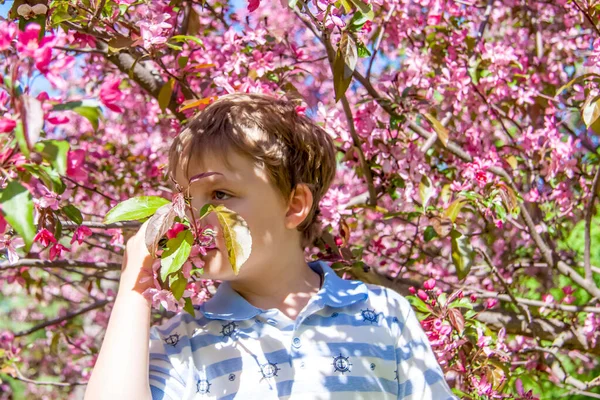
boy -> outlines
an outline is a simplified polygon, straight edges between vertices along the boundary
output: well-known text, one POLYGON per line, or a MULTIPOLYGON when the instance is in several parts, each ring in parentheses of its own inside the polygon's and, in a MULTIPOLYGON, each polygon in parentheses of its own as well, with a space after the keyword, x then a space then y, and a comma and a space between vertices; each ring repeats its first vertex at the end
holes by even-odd
POLYGON ((194 207, 198 209, 205 203, 223 204, 246 219, 252 236, 252 252, 237 276, 233 273, 216 216, 211 214, 201 222, 217 228, 217 246, 204 257, 204 277, 222 281, 214 297, 195 309, 195 318, 183 311, 162 325, 149 329, 151 307, 141 294, 147 287, 137 281, 142 269, 149 269, 152 263, 143 241, 146 224, 128 241, 119 291, 101 351, 86 393, 86 399, 268 399, 454 399, 424 333, 408 302, 398 294, 382 287, 342 279, 322 260, 306 263, 304 251, 315 237, 318 205, 336 174, 335 148, 331 138, 308 118, 298 114, 292 104, 261 94, 233 94, 222 97, 194 118, 173 143, 169 157, 170 175, 184 188, 189 187, 194 207), (189 184, 191 176, 200 177, 189 184))

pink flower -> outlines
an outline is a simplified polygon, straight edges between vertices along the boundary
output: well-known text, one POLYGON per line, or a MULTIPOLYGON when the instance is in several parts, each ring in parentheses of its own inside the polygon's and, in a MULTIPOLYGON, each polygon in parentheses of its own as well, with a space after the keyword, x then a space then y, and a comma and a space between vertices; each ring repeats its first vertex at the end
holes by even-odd
POLYGON ((72 238, 69 244, 73 244, 76 240, 80 245, 82 244, 84 239, 87 237, 91 236, 93 234, 90 228, 87 227, 82 225, 78 227, 74 233, 72 238))
POLYGON ((5 232, 6 230, 8 225, 1 211, 0 213, 0 234, 6 233, 5 232))
POLYGON ((425 290, 431 290, 435 287, 436 283, 436 280, 432 278, 431 278, 426 281, 425 280, 423 287, 424 285, 425 290))
POLYGON ((411 286, 410 288, 409 286, 409 292, 414 295, 416 292, 416 291, 415 287, 411 286))
POLYGON ((122 101, 123 94, 119 88, 121 81, 120 79, 112 79, 104 82, 100 89, 100 99, 103 104, 108 108, 113 111, 118 113, 122 113, 124 111, 114 103, 122 101))
POLYGON ((4 117, 0 119, 0 133, 9 133, 13 131, 16 126, 16 121, 12 119, 4 117))
POLYGON ((421 300, 426 301, 428 298, 428 296, 426 292, 420 289, 419 289, 417 293, 417 295, 421 300))
POLYGON ((497 305, 498 303, 498 299, 494 298, 488 298, 487 300, 486 298, 485 304, 486 308, 490 309, 497 305))
POLYGON ((8 235, 4 235, 4 239, 0 239, 0 250, 6 249, 9 262, 9 264, 15 264, 19 259, 16 249, 24 246, 24 240, 19 237, 12 237, 8 235))
POLYGON ((49 253, 50 260, 54 260, 58 257, 60 257, 63 251, 70 252, 70 249, 66 248, 66 247, 59 243, 57 243, 52 247, 50 249, 50 255, 49 253))
POLYGON ((17 31, 17 25, 9 21, 0 21, 0 52, 9 49, 17 31))
POLYGON ((174 239, 181 232, 186 229, 186 225, 179 223, 175 223, 173 227, 167 231, 166 236, 170 239, 174 239))
POLYGON ((23 55, 34 59, 37 68, 44 73, 48 71, 48 67, 52 57, 52 46, 54 38, 51 34, 39 40, 40 27, 39 24, 32 23, 27 25, 24 31, 20 31, 18 35, 17 51, 23 55))
POLYGON ((253 12, 254 11, 258 8, 260 4, 260 0, 249 0, 247 9, 248 9, 249 12, 253 12))
POLYGON ((67 158, 67 176, 77 181, 83 181, 87 180, 87 174, 84 170, 85 154, 87 153, 81 149, 76 150, 69 150, 67 158))
POLYGON ((34 242, 39 242, 43 247, 47 247, 50 243, 56 243, 57 241, 53 234, 45 228, 44 228, 38 232, 34 238, 34 242))

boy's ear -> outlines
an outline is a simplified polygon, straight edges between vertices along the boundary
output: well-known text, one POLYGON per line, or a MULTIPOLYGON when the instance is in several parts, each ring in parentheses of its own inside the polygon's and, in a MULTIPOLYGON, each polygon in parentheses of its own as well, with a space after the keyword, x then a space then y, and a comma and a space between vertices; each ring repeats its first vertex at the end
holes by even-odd
POLYGON ((288 209, 286 213, 285 227, 289 229, 294 229, 306 219, 311 209, 313 201, 313 196, 311 191, 307 185, 300 182, 292 191, 288 205, 288 209))

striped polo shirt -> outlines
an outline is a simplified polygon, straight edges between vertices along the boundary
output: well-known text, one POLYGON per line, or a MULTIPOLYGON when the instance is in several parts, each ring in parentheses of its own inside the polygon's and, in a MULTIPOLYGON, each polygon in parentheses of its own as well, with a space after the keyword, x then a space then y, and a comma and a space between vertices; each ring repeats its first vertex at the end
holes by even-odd
POLYGON ((195 316, 181 312, 163 324, 150 328, 150 359, 149 380, 153 400, 208 399, 454 399, 428 341, 414 312, 406 299, 392 290, 354 280, 341 280, 325 261, 317 260, 307 264, 324 279, 322 287, 293 321, 277 309, 264 310, 253 306, 223 281, 213 297, 202 305, 195 307, 195 316))

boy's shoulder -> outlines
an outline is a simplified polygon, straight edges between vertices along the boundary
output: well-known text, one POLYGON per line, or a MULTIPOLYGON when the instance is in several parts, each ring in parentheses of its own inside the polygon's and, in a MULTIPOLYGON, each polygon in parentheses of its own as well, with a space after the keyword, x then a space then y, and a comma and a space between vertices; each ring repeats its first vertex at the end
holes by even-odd
POLYGON ((380 285, 368 283, 364 283, 368 292, 368 301, 373 306, 377 306, 380 308, 385 308, 396 314, 406 315, 410 311, 412 307, 409 301, 402 295, 393 289, 380 285))

